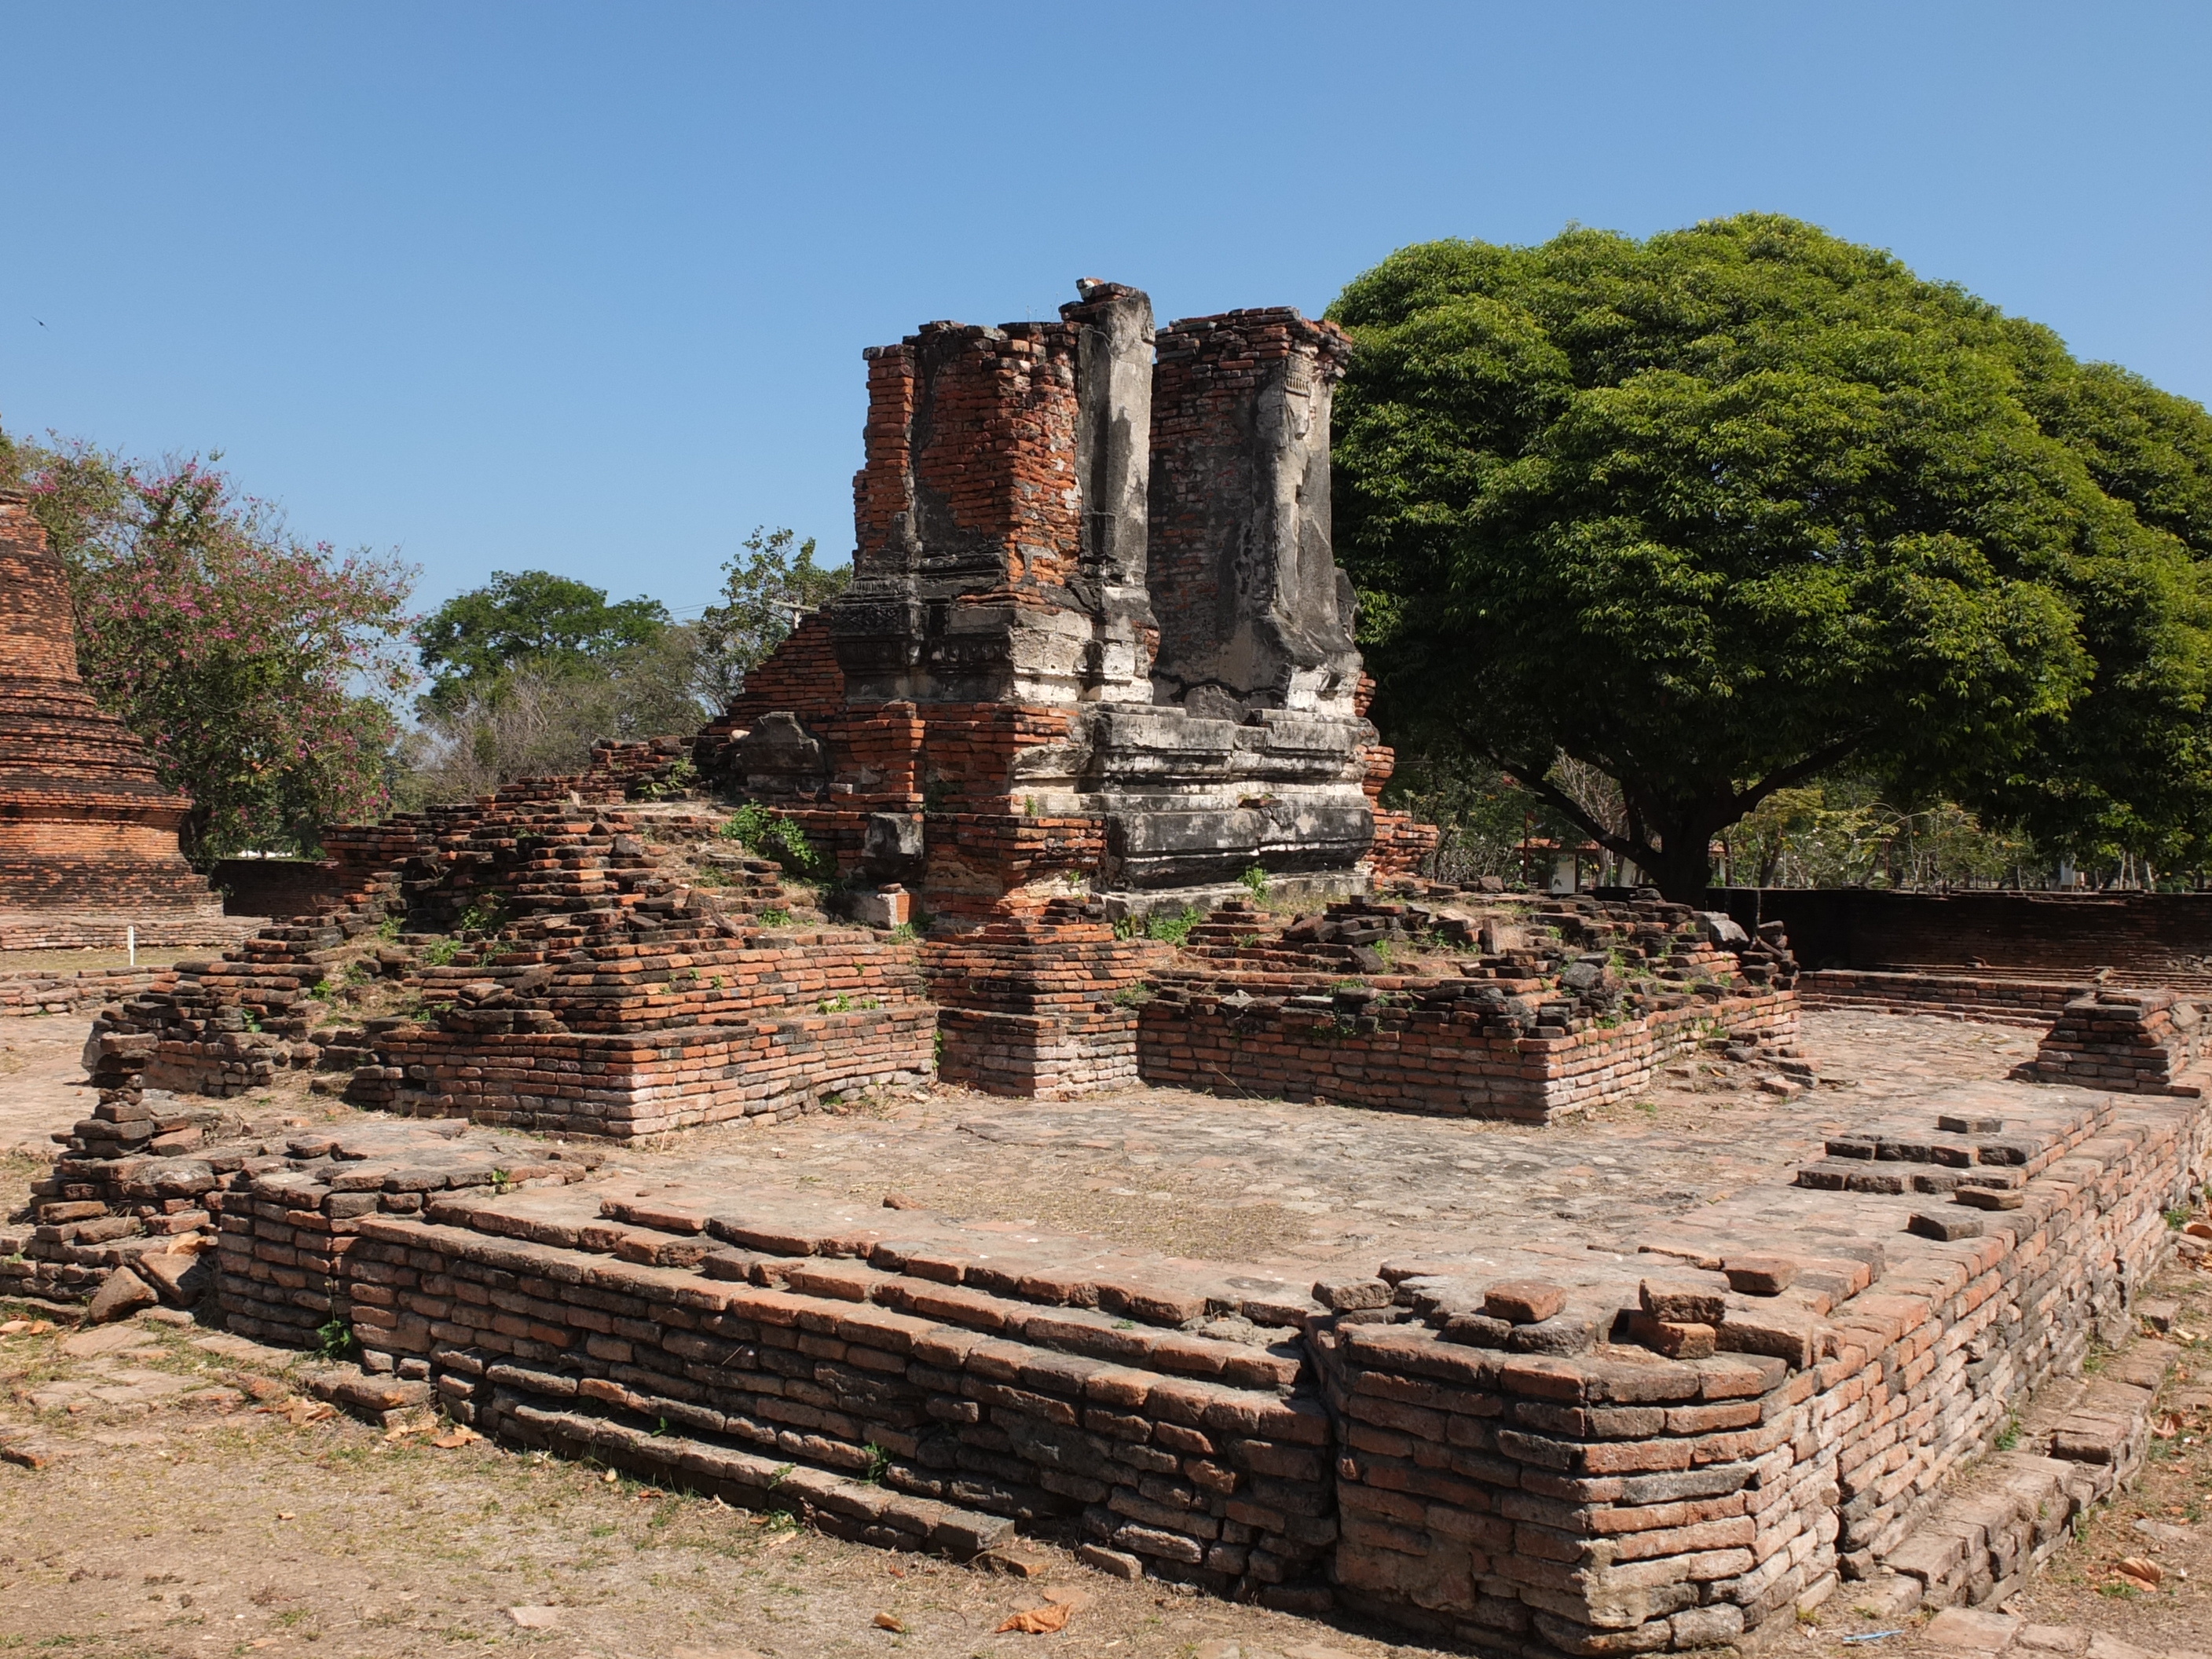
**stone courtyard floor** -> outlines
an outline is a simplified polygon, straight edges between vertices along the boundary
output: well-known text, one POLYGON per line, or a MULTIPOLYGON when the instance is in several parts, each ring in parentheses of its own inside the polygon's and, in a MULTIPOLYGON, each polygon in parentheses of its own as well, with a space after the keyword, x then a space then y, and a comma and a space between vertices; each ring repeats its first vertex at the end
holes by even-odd
MULTIPOLYGON (((33 1158, 43 1166, 55 1151, 49 1135, 90 1113, 95 1092, 85 1085, 81 1058, 88 1022, 71 1016, 33 1016, 0 1018, 0 1159, 33 1158)), ((31 1174, 17 1170, 7 1191, 11 1203, 21 1203, 20 1186, 31 1174)))
MULTIPOLYGON (((0 1335, 0 1425, 38 1419, 66 1455, 39 1469, 0 1466, 0 1653, 413 1655, 495 1645, 560 1656, 1066 1655, 1251 1659, 1429 1655, 1380 1631, 1298 1619, 1104 1578, 1047 1549, 1044 1575, 1029 1583, 839 1542, 782 1522, 480 1441, 441 1448, 428 1433, 392 1438, 295 1396, 284 1376, 293 1358, 156 1314, 118 1328, 0 1335), (999 1633, 1009 1616, 1069 1589, 1079 1602, 1060 1634, 999 1633)), ((1549 1130, 1152 1091, 1057 1105, 916 1089, 767 1128, 715 1128, 614 1151, 621 1168, 843 1200, 860 1216, 893 1199, 1012 1234, 1088 1232, 1124 1245, 1312 1273, 1496 1239, 1582 1249, 1735 1195, 1815 1153, 1823 1133, 1960 1084, 1992 1082, 2033 1049, 2032 1032, 1938 1020, 1830 1012, 1808 1015, 1803 1045, 1824 1081, 1786 1099, 1725 1060, 1681 1061, 1645 1100, 1549 1130)), ((2014 1610, 2098 1644, 2089 1659, 2129 1659, 2129 1650, 2212 1653, 2212 1273, 2171 1270, 2185 1359, 2167 1396, 2174 1414, 2135 1490, 2100 1510, 2014 1610), (2167 1570, 2155 1595, 2119 1588, 2110 1570, 2121 1556, 2148 1556, 2167 1570)), ((64 1127, 90 1103, 44 1050, 82 1041, 76 1021, 0 1022, 0 1043, 25 1058, 0 1080, 0 1118, 64 1127)), ((1844 1592, 1765 1650, 1814 1656, 1936 1651, 1947 1630, 1860 1614, 1844 1592)), ((244 1109, 316 1119, 350 1114, 293 1084, 244 1109)), ((21 1156, 0 1164, 0 1201, 15 1209, 38 1165, 21 1156)))
POLYGON ((1091 1234, 1170 1254, 1316 1272, 1344 1267, 1364 1274, 1389 1255, 1468 1249, 1486 1239, 1597 1244, 1732 1196, 1751 1182, 1781 1181, 1851 1121, 1960 1083, 1993 1080, 2035 1051, 2032 1031, 1923 1018, 1819 1012, 1807 1016, 1805 1045, 1824 1081, 1790 1100, 1762 1091, 1758 1072, 1712 1056, 1674 1063, 1646 1097, 1548 1128, 1145 1089, 1066 1103, 1014 1102, 945 1090, 905 1091, 839 1117, 816 1114, 771 1130, 714 1127, 623 1150, 613 1161, 646 1175, 665 1158, 679 1158, 688 1182, 717 1168, 749 1183, 842 1196, 866 1210, 893 1196, 916 1207, 1006 1227, 1091 1234))

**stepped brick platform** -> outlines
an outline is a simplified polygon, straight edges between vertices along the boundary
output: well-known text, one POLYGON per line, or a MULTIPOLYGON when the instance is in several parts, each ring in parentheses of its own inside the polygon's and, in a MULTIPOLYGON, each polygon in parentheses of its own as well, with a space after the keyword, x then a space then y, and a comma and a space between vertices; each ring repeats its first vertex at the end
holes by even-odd
POLYGON ((190 804, 161 787, 141 741, 95 704, 80 680, 65 572, 22 494, 0 490, 0 948, 55 948, 121 943, 125 926, 136 923, 152 943, 207 943, 235 936, 224 922, 220 899, 180 854, 177 835, 190 804))
POLYGON ((1038 920, 1000 921, 972 933, 929 942, 923 962, 944 1042, 939 1078, 990 1093, 1038 1098, 1062 1098, 1127 1085, 1140 1076, 1137 999, 1146 975, 1163 969, 1172 953, 1160 943, 1119 938, 1100 908, 1056 900, 1038 920))
MULTIPOLYGON (((489 799, 329 836, 343 895, 321 914, 267 927, 221 959, 188 961, 99 1018, 90 1053, 95 1079, 222 1097, 265 1086, 284 1069, 343 1072, 347 1098, 399 1113, 552 1132, 633 1138, 736 1117, 795 1113, 847 1091, 918 1079, 932 1070, 936 1012, 922 1000, 917 945, 857 927, 798 928, 780 913, 786 896, 772 865, 740 858, 720 887, 672 867, 620 810, 561 801, 578 781, 617 800, 635 781, 612 771, 584 780, 533 780, 489 799), (331 1025, 332 976, 343 963, 365 966, 362 941, 389 933, 424 940, 447 934, 434 959, 400 950, 419 1012, 331 1025)), ((662 770, 676 755, 648 757, 662 770)))
POLYGON ((2168 990, 2125 990, 2116 988, 2089 991, 2069 1001, 2039 1044, 2037 1060, 2021 1073, 2036 1080, 2153 1094, 2198 1095, 2200 1085, 2181 1080, 2181 1073, 2194 1068, 2202 1055, 2205 1030, 2203 1004, 2168 990))
MULTIPOLYGON (((1663 1062, 1717 1040, 1747 1050, 1771 1044, 1778 1060, 1797 1036, 1793 963, 1778 933, 1756 942, 1724 926, 1737 949, 1715 942, 1717 919, 1657 902, 1611 906, 1578 899, 1492 925, 1493 951, 1447 963, 1447 974, 1395 972, 1379 951, 1435 934, 1440 918, 1419 906, 1353 901, 1291 922, 1233 900, 1191 933, 1184 963, 1155 975, 1157 993, 1142 1004, 1139 1069, 1152 1084, 1541 1122, 1638 1094, 1663 1062)), ((1444 916, 1440 925, 1465 933, 1466 921, 1444 916)))
POLYGON ((1802 1006, 1809 1008, 1875 1007, 1889 1012, 1935 1014, 1987 1023, 2046 1028, 2085 988, 2080 984, 1988 972, 1951 974, 1830 969, 1802 974, 1796 985, 1802 1006))
POLYGON ((0 1278, 82 1292, 123 1267, 169 1297, 210 1297, 244 1333, 297 1342, 337 1318, 361 1340, 378 1407, 434 1401, 481 1429, 751 1504, 787 1504, 847 1536, 966 1556, 1019 1529, 1109 1552, 1154 1576, 1298 1609, 1336 1606, 1515 1659, 1693 1650, 1738 1642, 1856 1582, 1898 1573, 1938 1606, 2005 1594, 2081 1506, 2124 1481, 2143 1443, 2142 1389, 2117 1373, 2062 1413, 2029 1412, 2036 1390, 2077 1374, 2091 1345, 2124 1336, 2132 1297, 2175 1237, 2162 1217, 2212 1172, 2212 1127, 2197 1101, 1973 1081, 1856 1109, 1795 1175, 1608 1230, 1460 1229, 1449 1249, 1376 1255, 1307 1279, 1268 1265, 1170 1259, 1089 1238, 854 1203, 670 1156, 617 1171, 589 1153, 446 1123, 252 1131, 143 1091, 113 1090, 74 1134, 0 1278), (2002 1490, 1954 1503, 1944 1484, 2019 1416, 2027 1438, 2002 1462, 2002 1490))

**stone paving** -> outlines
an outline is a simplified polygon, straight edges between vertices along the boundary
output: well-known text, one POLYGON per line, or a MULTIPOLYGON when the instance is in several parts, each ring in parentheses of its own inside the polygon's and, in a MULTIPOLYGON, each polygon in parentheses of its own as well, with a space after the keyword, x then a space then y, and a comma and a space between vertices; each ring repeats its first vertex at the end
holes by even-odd
POLYGON ((84 1073, 80 1060, 86 1028, 82 1019, 53 1016, 0 1019, 0 1156, 34 1158, 43 1162, 53 1155, 51 1132, 64 1129, 92 1108, 94 1091, 83 1085, 84 1073))
POLYGON ((679 1164, 688 1182, 729 1170, 758 1190, 849 1197, 860 1218, 887 1200, 1005 1231, 1097 1234, 1120 1245, 1320 1273, 1339 1267, 1365 1274, 1387 1255, 1467 1249, 1486 1240, 1598 1247, 1721 1202, 1756 1184, 1787 1184, 1796 1165, 1819 1156, 1824 1136, 1968 1084, 2035 1097, 2033 1087, 2002 1082, 2008 1069, 2035 1054, 2032 1033, 1930 1018, 1838 1011, 1807 1014, 1802 1045, 1821 1081, 1787 1098, 1751 1070, 1715 1055, 1670 1065, 1648 1100, 1614 1107, 1570 1126, 1547 1128, 1145 1089, 1064 1103, 1012 1102, 945 1089, 905 1091, 842 1117, 811 1115, 779 1127, 713 1129, 622 1149, 617 1163, 643 1174, 679 1164))

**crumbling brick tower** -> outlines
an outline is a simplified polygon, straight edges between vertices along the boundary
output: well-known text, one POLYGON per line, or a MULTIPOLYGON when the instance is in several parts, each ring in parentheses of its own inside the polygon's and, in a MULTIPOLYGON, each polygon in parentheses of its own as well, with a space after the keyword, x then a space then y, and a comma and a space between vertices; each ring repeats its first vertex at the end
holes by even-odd
POLYGON ((850 876, 918 886, 929 912, 963 924, 1030 915, 1085 884, 1117 912, 1209 900, 1256 866, 1280 885, 1338 890, 1365 886, 1376 825, 1371 795, 1389 766, 1360 711, 1350 588, 1329 555, 1328 401, 1349 350, 1341 331, 1280 307, 1180 322, 1156 334, 1146 295, 1115 283, 1085 282, 1059 321, 985 328, 934 322, 896 345, 871 349, 865 465, 857 477, 854 586, 789 639, 699 744, 702 770, 790 811, 850 876))
POLYGON ((161 787, 143 744, 116 720, 96 707, 80 678, 65 571, 22 494, 0 490, 0 949, 120 945, 129 925, 148 943, 202 944, 226 936, 220 900, 180 854, 177 835, 190 803, 161 787))

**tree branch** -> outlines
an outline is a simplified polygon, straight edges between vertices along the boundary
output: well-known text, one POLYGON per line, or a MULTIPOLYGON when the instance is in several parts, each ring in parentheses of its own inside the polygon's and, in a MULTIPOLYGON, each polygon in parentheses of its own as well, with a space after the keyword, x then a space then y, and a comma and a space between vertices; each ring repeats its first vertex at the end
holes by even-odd
POLYGON ((1835 764, 1864 743, 1870 732, 1862 732, 1831 744, 1799 761, 1778 769, 1760 782, 1735 794, 1733 804, 1738 817, 1747 816, 1775 792, 1791 786, 1835 764))
POLYGON ((1583 830, 1598 844, 1646 868, 1656 862, 1656 850, 1644 844, 1641 838, 1633 840, 1607 830, 1575 799, 1547 781, 1548 765, 1538 769, 1526 767, 1483 745, 1478 749, 1492 764, 1520 781, 1521 787, 1551 805, 1583 830))

